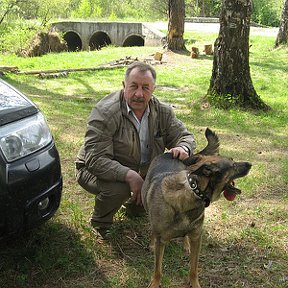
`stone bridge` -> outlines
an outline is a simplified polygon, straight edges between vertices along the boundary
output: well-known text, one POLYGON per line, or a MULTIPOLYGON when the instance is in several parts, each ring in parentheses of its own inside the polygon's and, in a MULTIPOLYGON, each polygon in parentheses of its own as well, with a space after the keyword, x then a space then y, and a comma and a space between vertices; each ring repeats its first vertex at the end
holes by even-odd
POLYGON ((56 22, 52 24, 52 31, 57 31, 64 34, 64 39, 67 43, 69 51, 88 50, 95 50, 108 45, 123 46, 159 46, 163 44, 165 35, 159 31, 154 29, 147 24, 139 23, 106 22, 70 21, 64 21, 60 22, 56 22))

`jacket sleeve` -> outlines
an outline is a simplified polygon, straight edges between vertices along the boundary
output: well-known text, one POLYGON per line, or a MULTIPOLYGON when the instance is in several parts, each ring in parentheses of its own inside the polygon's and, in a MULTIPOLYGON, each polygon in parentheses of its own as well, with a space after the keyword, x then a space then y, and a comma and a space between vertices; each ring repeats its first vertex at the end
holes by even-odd
POLYGON ((87 131, 86 131, 84 147, 85 151, 85 165, 90 173, 101 179, 105 180, 114 181, 124 181, 129 168, 120 164, 118 161, 113 160, 113 136, 117 128, 116 117, 114 115, 108 118, 103 116, 100 111, 97 107, 92 110, 87 126, 87 131))

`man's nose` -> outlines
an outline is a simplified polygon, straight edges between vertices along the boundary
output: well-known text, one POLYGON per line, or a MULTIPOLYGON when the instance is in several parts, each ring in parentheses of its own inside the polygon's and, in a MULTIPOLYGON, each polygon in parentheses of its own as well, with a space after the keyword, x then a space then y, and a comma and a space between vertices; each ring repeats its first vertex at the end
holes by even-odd
POLYGON ((135 93, 136 96, 139 97, 143 97, 143 91, 142 87, 138 87, 135 93))

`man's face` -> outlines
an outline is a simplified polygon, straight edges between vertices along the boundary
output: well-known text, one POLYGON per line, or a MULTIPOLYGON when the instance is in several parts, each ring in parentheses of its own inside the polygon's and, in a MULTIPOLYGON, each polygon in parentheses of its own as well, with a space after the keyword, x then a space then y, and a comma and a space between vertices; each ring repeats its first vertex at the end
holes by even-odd
POLYGON ((138 68, 134 68, 131 72, 127 80, 123 82, 124 90, 124 96, 127 102, 131 109, 135 112, 144 112, 152 96, 152 94, 155 88, 155 83, 152 75, 150 71, 142 72, 139 71, 138 68))

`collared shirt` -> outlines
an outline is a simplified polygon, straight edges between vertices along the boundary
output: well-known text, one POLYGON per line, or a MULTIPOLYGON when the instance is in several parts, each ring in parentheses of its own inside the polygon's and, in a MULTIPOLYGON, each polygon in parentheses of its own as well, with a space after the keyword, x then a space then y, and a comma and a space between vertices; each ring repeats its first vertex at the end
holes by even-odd
POLYGON ((141 150, 141 164, 143 164, 149 161, 149 131, 148 118, 150 111, 150 109, 148 105, 141 120, 140 122, 138 118, 137 118, 135 114, 126 102, 128 114, 134 116, 131 119, 136 128, 139 135, 141 150))

